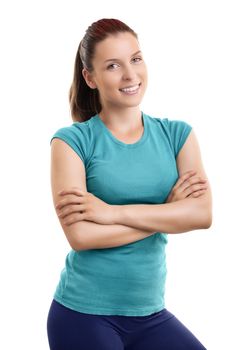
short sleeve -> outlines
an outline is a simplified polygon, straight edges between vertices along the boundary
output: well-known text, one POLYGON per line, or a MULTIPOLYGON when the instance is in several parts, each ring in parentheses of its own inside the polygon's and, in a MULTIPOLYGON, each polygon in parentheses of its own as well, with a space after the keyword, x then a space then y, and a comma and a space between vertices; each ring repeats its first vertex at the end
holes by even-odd
POLYGON ((85 127, 85 126, 80 125, 80 123, 73 123, 75 124, 58 129, 53 135, 50 141, 50 146, 53 139, 56 138, 62 139, 64 141, 79 155, 85 165, 86 163, 88 149, 87 138, 85 127))
POLYGON ((190 124, 183 120, 170 120, 166 118, 167 120, 168 126, 172 144, 173 145, 175 157, 177 157, 177 156, 185 142, 192 129, 192 127, 190 124))

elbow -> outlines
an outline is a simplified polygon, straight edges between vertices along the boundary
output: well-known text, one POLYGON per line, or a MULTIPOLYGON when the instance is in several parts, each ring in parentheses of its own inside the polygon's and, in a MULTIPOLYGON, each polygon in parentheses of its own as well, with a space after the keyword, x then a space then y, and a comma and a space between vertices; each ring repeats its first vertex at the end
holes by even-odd
POLYGON ((208 228, 212 226, 213 219, 212 210, 209 215, 208 228))
POLYGON ((88 248, 85 244, 76 239, 77 240, 70 240, 69 243, 71 247, 74 251, 80 251, 87 250, 88 248))
POLYGON ((82 236, 79 232, 79 234, 75 235, 75 237, 71 237, 69 241, 70 245, 73 250, 78 251, 87 250, 88 248, 85 242, 85 240, 81 240, 82 236))
POLYGON ((212 225, 212 221, 213 221, 212 217, 212 213, 206 213, 206 214, 203 221, 203 227, 201 228, 207 229, 211 227, 212 225))
MULTIPOLYGON (((211 227, 212 223, 212 207, 211 203, 207 202, 206 203, 206 199, 203 199, 203 203, 202 201, 200 205, 200 203, 198 198, 197 197, 198 201, 198 205, 196 208, 196 215, 197 213, 196 219, 199 223, 199 228, 202 229, 207 229, 211 227)), ((200 200, 202 200, 201 198, 200 200)))
POLYGON ((81 221, 72 224, 68 226, 63 225, 63 229, 70 246, 73 250, 78 251, 84 250, 86 249, 84 245, 83 238, 82 240, 83 234, 83 230, 82 223, 81 221))
POLYGON ((204 229, 209 229, 211 227, 212 223, 208 221, 204 223, 201 228, 204 229))
POLYGON ((84 250, 83 249, 81 245, 79 240, 70 238, 71 237, 67 237, 67 239, 71 248, 76 251, 84 250))
POLYGON ((81 247, 81 246, 79 242, 75 241, 76 242, 69 242, 69 243, 71 247, 74 251, 80 251, 84 249, 82 248, 81 247))

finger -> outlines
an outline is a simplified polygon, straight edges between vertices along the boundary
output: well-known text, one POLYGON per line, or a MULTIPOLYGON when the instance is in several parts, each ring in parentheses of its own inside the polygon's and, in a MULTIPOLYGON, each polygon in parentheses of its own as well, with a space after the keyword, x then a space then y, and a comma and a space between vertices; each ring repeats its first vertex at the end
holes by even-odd
POLYGON ((191 189, 191 191, 199 189, 198 186, 207 186, 206 182, 207 182, 206 180, 201 178, 202 177, 193 177, 188 179, 187 179, 183 182, 181 186, 181 190, 183 191, 190 187, 191 189))
POLYGON ((197 177, 192 177, 185 181, 189 181, 190 184, 193 184, 199 182, 203 183, 208 181, 206 180, 208 179, 203 178, 200 176, 195 176, 197 177))
POLYGON ((74 214, 70 217, 65 219, 64 222, 65 225, 69 226, 74 223, 77 222, 85 220, 85 213, 81 213, 83 214, 79 213, 79 214, 76 213, 74 214))
POLYGON ((187 180, 187 179, 197 173, 195 172, 197 171, 191 170, 187 172, 182 175, 178 180, 175 186, 174 185, 174 189, 177 189, 182 183, 183 185, 183 182, 187 180))
POLYGON ((194 195, 195 196, 199 194, 200 193, 204 193, 205 192, 207 188, 201 188, 195 191, 191 191, 188 196, 194 195))
POLYGON ((193 169, 191 170, 189 170, 183 174, 186 174, 191 173, 189 174, 193 173, 196 173, 197 171, 193 169))
POLYGON ((194 197, 195 198, 204 194, 205 192, 205 190, 201 190, 194 192, 188 197, 194 197))
POLYGON ((81 196, 85 194, 85 191, 82 190, 78 188, 73 188, 69 189, 65 190, 65 189, 58 192, 59 195, 69 194, 73 194, 76 195, 81 196))
POLYGON ((206 190, 208 186, 205 184, 196 184, 191 186, 190 186, 186 188, 183 192, 184 193, 187 195, 187 194, 189 195, 190 193, 194 193, 194 192, 202 190, 206 190))
POLYGON ((59 212, 58 217, 60 218, 64 218, 71 214, 76 213, 81 213, 85 211, 85 206, 83 205, 70 205, 66 207, 65 206, 65 210, 64 208, 63 210, 59 212))
POLYGON ((70 194, 69 193, 66 197, 58 202, 55 207, 56 209, 60 209, 69 204, 82 204, 84 199, 81 197, 76 195, 70 194))

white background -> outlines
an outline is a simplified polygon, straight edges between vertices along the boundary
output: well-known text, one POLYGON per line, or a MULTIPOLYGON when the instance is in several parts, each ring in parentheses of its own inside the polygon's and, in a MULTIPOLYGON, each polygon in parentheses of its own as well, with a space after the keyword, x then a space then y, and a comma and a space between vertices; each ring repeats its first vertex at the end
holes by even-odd
POLYGON ((233 53, 232 48, 233 14, 230 1, 187 0, 169 1, 140 2, 118 1, 11 1, 1 2, 0 14, 1 56, 0 72, 1 120, 1 240, 0 244, 1 288, 0 306, 1 328, 0 348, 5 350, 12 349, 37 350, 48 349, 46 326, 47 313, 69 246, 62 231, 53 206, 50 185, 50 138, 58 128, 72 123, 68 102, 68 91, 72 78, 74 61, 78 45, 89 25, 100 18, 107 17, 119 18, 133 28, 138 34, 149 72, 149 85, 141 106, 142 111, 153 116, 185 120, 193 126, 200 144, 204 166, 212 188, 214 209, 212 226, 207 230, 199 230, 170 236, 167 251, 168 274, 166 292, 166 305, 202 342, 210 350, 233 350, 232 331, 232 203, 232 117, 233 53))

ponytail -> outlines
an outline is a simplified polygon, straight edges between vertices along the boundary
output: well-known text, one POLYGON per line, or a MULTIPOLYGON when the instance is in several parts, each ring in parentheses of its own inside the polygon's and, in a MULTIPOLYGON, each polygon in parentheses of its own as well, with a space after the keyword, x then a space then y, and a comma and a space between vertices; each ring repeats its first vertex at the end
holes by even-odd
POLYGON ((87 85, 82 73, 84 67, 91 72, 93 70, 92 61, 95 51, 95 47, 97 43, 105 39, 109 34, 116 34, 120 32, 129 32, 137 38, 137 34, 127 25, 119 20, 115 19, 107 19, 105 18, 93 23, 88 28, 85 35, 79 44, 75 60, 73 79, 69 92, 69 100, 72 118, 74 122, 77 121, 82 122, 86 121, 96 114, 100 112, 102 108, 100 101, 99 93, 98 89, 92 89, 87 85))

